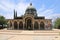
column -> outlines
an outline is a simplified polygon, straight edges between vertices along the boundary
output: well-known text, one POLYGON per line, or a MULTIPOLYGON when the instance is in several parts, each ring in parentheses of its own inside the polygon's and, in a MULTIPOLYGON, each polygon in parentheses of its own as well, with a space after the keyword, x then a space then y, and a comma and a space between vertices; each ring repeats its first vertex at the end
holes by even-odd
POLYGON ((40 29, 40 23, 38 25, 39 27, 39 31, 40 29))
POLYGON ((23 23, 23 31, 24 29, 24 21, 23 23))
POLYGON ((10 27, 10 23, 8 23, 7 28, 8 30, 10 27))
POLYGON ((14 29, 14 22, 12 22, 12 28, 10 29, 14 29))
POLYGON ((33 31, 34 29, 34 21, 33 23, 33 31))

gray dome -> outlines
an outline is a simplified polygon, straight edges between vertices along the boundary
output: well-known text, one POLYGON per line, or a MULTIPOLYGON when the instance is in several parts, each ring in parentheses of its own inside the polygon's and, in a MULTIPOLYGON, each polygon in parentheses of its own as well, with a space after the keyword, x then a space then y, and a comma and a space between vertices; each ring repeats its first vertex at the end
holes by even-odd
POLYGON ((25 14, 28 14, 37 15, 37 13, 36 9, 32 6, 32 3, 30 3, 30 6, 28 6, 25 12, 25 14))
POLYGON ((30 7, 29 5, 26 10, 31 9, 36 10, 32 5, 32 3, 30 3, 30 7))

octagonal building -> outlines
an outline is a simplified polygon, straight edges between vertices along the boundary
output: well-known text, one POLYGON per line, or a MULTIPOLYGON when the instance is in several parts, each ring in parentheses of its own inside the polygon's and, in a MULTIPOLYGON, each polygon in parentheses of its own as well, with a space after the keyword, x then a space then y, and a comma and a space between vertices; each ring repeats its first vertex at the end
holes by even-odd
POLYGON ((37 13, 36 7, 35 9, 32 5, 32 3, 29 4, 31 5, 27 7, 25 11, 25 14, 22 16, 18 17, 17 15, 17 11, 14 10, 14 19, 8 19, 8 28, 6 29, 13 30, 51 30, 52 28, 52 19, 45 19, 45 17, 43 16, 38 16, 37 13))

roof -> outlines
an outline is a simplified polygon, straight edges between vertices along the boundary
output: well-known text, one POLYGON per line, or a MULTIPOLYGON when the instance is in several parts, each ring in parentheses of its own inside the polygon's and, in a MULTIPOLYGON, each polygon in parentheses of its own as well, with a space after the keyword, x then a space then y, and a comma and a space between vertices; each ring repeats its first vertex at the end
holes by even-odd
POLYGON ((36 19, 45 19, 45 17, 33 17, 36 19))
POLYGON ((29 9, 35 9, 36 10, 32 5, 32 3, 29 4, 31 5, 26 8, 29 9))

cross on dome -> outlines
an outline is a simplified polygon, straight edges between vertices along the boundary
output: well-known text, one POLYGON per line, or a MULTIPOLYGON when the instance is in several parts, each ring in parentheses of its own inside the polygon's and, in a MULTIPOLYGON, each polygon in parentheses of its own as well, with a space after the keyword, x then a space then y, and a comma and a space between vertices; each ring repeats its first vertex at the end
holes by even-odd
POLYGON ((30 3, 30 6, 32 6, 32 3, 30 3))

